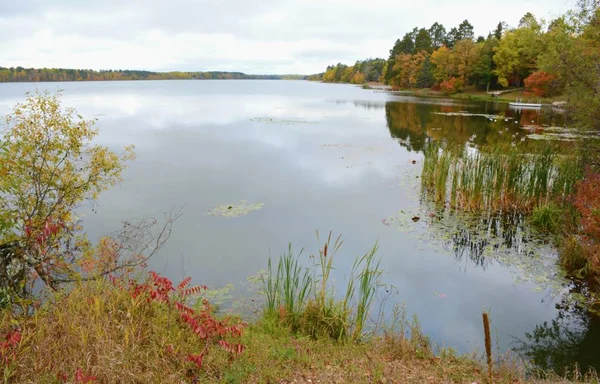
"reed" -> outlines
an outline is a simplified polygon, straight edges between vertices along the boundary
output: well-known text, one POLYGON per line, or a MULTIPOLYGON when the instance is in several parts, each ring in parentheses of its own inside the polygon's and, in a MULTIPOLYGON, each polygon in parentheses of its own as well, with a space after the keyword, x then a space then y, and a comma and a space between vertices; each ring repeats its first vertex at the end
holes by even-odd
POLYGON ((513 147, 491 149, 483 148, 478 150, 471 148, 453 148, 438 142, 430 142, 424 152, 425 157, 421 180, 423 194, 441 204, 448 204, 452 207, 470 211, 530 211, 539 205, 546 205, 552 202, 564 202, 573 191, 575 185, 583 176, 583 168, 580 158, 560 156, 549 146, 539 153, 532 154, 524 153, 513 147))
MULTIPOLYGON (((353 271, 351 281, 354 282, 355 271, 360 271, 356 276, 356 280, 358 284, 358 296, 355 316, 354 319, 354 338, 357 339, 361 337, 365 326, 370 309, 376 296, 377 290, 381 285, 380 279, 383 272, 380 268, 380 260, 375 260, 375 255, 378 249, 378 243, 370 251, 360 258, 356 260, 353 267, 353 271)), ((346 302, 350 299, 346 296, 346 302)))
POLYGON ((281 256, 278 263, 276 271, 273 271, 272 261, 269 257, 267 276, 263 276, 266 312, 271 313, 278 313, 282 316, 293 316, 304 310, 308 296, 311 292, 313 281, 307 268, 302 267, 299 261, 303 251, 301 250, 297 255, 293 252, 291 244, 288 244, 288 251, 281 256))
POLYGON ((343 296, 336 297, 335 285, 330 281, 334 263, 335 255, 344 242, 339 236, 333 240, 331 231, 322 246, 317 232, 319 251, 317 256, 311 256, 305 260, 301 259, 302 252, 295 254, 290 245, 287 252, 281 256, 275 269, 269 258, 267 275, 263 277, 263 288, 265 296, 264 316, 269 322, 273 320, 288 327, 294 332, 306 334, 314 338, 328 337, 338 340, 349 339, 359 340, 364 333, 371 309, 381 284, 382 271, 379 262, 376 258, 377 244, 368 252, 355 260, 343 296))

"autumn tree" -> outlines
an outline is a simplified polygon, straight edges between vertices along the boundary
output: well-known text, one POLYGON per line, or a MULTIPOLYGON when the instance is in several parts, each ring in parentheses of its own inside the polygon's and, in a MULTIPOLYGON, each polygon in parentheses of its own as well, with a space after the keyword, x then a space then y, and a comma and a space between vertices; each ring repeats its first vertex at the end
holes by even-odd
POLYGON ((473 73, 480 56, 481 46, 473 41, 472 39, 463 39, 456 43, 454 50, 454 59, 456 63, 457 74, 461 78, 463 86, 467 85, 473 73))
POLYGON ((444 46, 443 46, 431 54, 431 62, 433 65, 433 77, 436 82, 440 82, 448 80, 455 75, 456 71, 455 59, 454 54, 452 50, 444 46))
POLYGON ((568 103, 568 108, 579 126, 586 128, 600 130, 600 64, 600 11, 600 3, 596 0, 580 1, 577 10, 569 14, 567 19, 554 22, 545 37, 546 48, 539 58, 539 69, 557 77, 564 90, 568 103))
POLYGON ((390 81, 390 85, 397 89, 404 88, 410 88, 411 84, 410 83, 412 54, 403 53, 396 56, 392 70, 394 74, 390 81))
POLYGON ((533 92, 537 96, 541 97, 545 97, 555 95, 558 93, 556 84, 557 82, 557 77, 544 71, 535 71, 530 76, 525 79, 524 83, 527 90, 533 92))
MULTIPOLYGON (((16 105, 11 115, 7 117, 0 148, 0 286, 4 296, 26 292, 26 283, 37 277, 48 286, 55 289, 62 283, 72 281, 81 276, 79 272, 86 270, 100 275, 123 267, 137 265, 133 259, 119 260, 127 251, 119 240, 125 240, 130 251, 147 240, 134 224, 111 239, 107 238, 97 247, 92 247, 85 237, 76 212, 85 202, 95 201, 101 192, 119 182, 126 162, 134 158, 133 147, 126 147, 120 156, 103 146, 92 144, 98 132, 94 127, 95 121, 85 120, 72 109, 61 107, 59 95, 42 93, 27 96, 25 101, 16 105), (134 246, 133 239, 137 237, 141 242, 134 246), (106 258, 96 258, 101 254, 106 258)), ((152 226, 145 226, 143 230, 149 230, 152 226)))
POLYGON ((498 76, 498 81, 502 86, 507 87, 511 79, 514 79, 515 85, 520 86, 522 80, 537 69, 537 60, 538 56, 544 49, 544 42, 542 38, 541 26, 531 14, 526 14, 521 20, 520 27, 513 31, 506 32, 499 44, 495 49, 495 54, 493 59, 496 66, 494 73, 498 76))

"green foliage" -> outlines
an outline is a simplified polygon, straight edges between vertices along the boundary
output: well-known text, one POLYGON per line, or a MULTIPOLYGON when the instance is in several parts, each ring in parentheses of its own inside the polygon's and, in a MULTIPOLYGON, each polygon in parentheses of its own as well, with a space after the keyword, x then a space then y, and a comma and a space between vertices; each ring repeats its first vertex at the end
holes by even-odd
POLYGON ((429 31, 424 28, 420 28, 415 38, 415 44, 414 51, 419 52, 424 51, 430 53, 433 51, 432 38, 429 31))
POLYGON ((567 18, 557 20, 545 36, 545 44, 547 48, 540 56, 538 65, 539 69, 557 77, 560 86, 564 88, 565 95, 568 102, 567 107, 578 125, 584 128, 600 130, 600 93, 597 88, 600 81, 600 69, 597 64, 600 60, 600 7, 596 4, 588 8, 583 2, 579 11, 570 13, 567 18))
POLYGON ((560 228, 563 221, 564 210, 556 204, 552 202, 545 204, 536 206, 533 210, 531 214, 531 223, 540 229, 548 232, 555 233, 560 228))
POLYGON ((525 18, 530 21, 525 22, 517 29, 506 32, 495 49, 495 54, 493 59, 496 66, 494 73, 498 76, 498 81, 502 86, 507 87, 509 83, 513 83, 517 86, 521 85, 522 80, 531 74, 537 67, 537 59, 540 54, 545 49, 544 39, 542 38, 541 27, 532 17, 525 18))

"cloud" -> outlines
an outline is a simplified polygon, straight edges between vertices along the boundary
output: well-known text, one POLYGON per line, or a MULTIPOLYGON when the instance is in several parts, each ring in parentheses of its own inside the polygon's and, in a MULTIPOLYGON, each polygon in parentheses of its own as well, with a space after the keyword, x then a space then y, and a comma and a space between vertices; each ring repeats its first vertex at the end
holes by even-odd
POLYGON ((250 73, 313 73, 322 71, 329 64, 340 62, 350 63, 368 57, 386 57, 394 41, 416 26, 427 27, 437 21, 449 28, 467 18, 474 25, 476 34, 486 35, 501 20, 516 26, 520 17, 529 11, 547 19, 558 16, 574 5, 574 0, 550 0, 542 4, 533 0, 511 0, 488 2, 469 0, 449 3, 438 0, 407 1, 377 0, 269 0, 257 2, 242 0, 224 0, 220 1, 148 0, 90 2, 74 0, 25 0, 18 2, 1 2, 0 7, 0 66, 67 67, 103 69, 192 70, 235 70, 250 73))

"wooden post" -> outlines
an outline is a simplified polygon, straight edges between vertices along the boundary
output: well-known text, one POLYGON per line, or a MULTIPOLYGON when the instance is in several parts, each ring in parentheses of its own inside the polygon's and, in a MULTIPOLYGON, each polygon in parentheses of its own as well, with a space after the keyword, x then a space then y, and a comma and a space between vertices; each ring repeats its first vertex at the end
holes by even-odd
POLYGON ((490 324, 488 312, 482 312, 483 321, 485 338, 485 347, 487 359, 488 372, 489 378, 489 383, 492 384, 493 382, 493 376, 492 374, 493 372, 491 343, 490 324))

